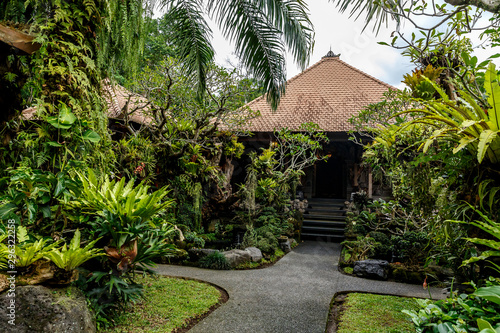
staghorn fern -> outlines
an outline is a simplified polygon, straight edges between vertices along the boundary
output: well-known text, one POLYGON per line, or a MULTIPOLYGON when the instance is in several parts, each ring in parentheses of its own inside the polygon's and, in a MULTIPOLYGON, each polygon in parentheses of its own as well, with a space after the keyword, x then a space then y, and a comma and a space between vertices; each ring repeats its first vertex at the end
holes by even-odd
POLYGON ((174 200, 170 199, 164 200, 169 191, 164 187, 152 193, 148 193, 149 187, 142 182, 138 185, 134 187, 134 181, 130 180, 126 185, 124 177, 118 182, 111 180, 106 176, 103 181, 98 180, 93 172, 90 168, 88 172, 88 177, 81 174, 77 174, 82 182, 82 193, 80 201, 71 203, 72 206, 78 207, 89 213, 104 216, 104 211, 107 211, 118 218, 123 225, 128 225, 133 224, 140 220, 143 223, 149 221, 152 217, 172 204, 174 200))
POLYGON ((45 258, 50 260, 58 267, 66 271, 72 271, 87 261, 95 257, 104 255, 101 249, 95 249, 93 248, 95 244, 99 239, 92 241, 83 248, 80 247, 80 243, 81 235, 79 230, 77 229, 72 239, 68 248, 66 244, 60 249, 54 249, 44 255, 45 258))

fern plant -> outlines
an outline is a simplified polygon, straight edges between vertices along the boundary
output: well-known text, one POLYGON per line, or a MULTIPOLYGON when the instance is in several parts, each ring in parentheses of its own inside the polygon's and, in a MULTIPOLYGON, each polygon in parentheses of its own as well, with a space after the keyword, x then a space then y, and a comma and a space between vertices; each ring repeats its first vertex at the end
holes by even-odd
POLYGON ((17 240, 18 244, 15 248, 16 260, 16 267, 26 267, 38 260, 44 258, 44 256, 60 244, 60 240, 49 245, 49 239, 40 239, 30 243, 28 236, 27 229, 22 226, 17 226, 17 240))
POLYGON ((481 216, 482 220, 477 220, 469 222, 467 221, 452 221, 450 222, 469 224, 474 226, 482 230, 492 236, 492 239, 474 238, 466 238, 466 240, 472 243, 484 246, 490 248, 490 250, 483 251, 481 255, 473 257, 467 260, 463 261, 462 265, 467 265, 474 262, 485 260, 489 263, 500 273, 500 266, 487 259, 491 257, 500 257, 500 224, 494 221, 489 218, 479 210, 472 209, 481 216))
POLYGON ((78 175, 82 183, 82 192, 81 199, 77 202, 73 202, 72 205, 80 208, 85 212, 104 216, 105 210, 118 218, 123 226, 139 223, 144 223, 148 221, 155 215, 171 205, 174 201, 171 199, 164 200, 169 192, 166 187, 164 187, 152 193, 148 193, 150 188, 142 182, 138 185, 134 187, 133 179, 126 183, 124 177, 118 182, 111 180, 106 176, 103 181, 98 180, 93 171, 89 168, 87 177, 80 173, 78 175))
POLYGON ((403 130, 410 126, 418 123, 432 126, 436 128, 432 136, 422 144, 424 152, 437 140, 452 140, 458 143, 453 152, 456 153, 465 148, 475 155, 480 164, 485 158, 494 163, 500 163, 500 91, 499 78, 494 64, 490 63, 485 74, 484 88, 487 94, 490 108, 484 110, 470 93, 463 91, 459 91, 461 101, 450 100, 444 91, 431 80, 425 79, 432 85, 442 98, 438 100, 422 101, 423 108, 404 111, 394 116, 413 112, 423 114, 423 117, 414 119, 401 128, 403 130))
POLYGON ((8 247, 2 242, 8 237, 5 234, 0 236, 0 270, 4 270, 7 269, 8 265, 8 258, 9 252, 8 247))
POLYGON ((95 249, 93 248, 95 244, 99 239, 97 239, 89 243, 83 248, 80 247, 80 243, 81 235, 79 230, 77 229, 68 248, 66 244, 60 249, 54 249, 44 255, 45 258, 50 260, 58 267, 66 271, 72 271, 87 261, 93 258, 104 255, 101 249, 95 249))

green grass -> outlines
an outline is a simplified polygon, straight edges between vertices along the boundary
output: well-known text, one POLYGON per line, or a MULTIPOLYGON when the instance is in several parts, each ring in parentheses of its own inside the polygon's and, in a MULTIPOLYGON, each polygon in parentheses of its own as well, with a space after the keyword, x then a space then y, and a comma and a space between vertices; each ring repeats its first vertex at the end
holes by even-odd
POLYGON ((338 333, 406 333, 415 332, 414 326, 409 316, 402 313, 401 310, 406 309, 410 310, 415 309, 417 311, 418 307, 414 299, 402 297, 370 294, 349 293, 343 305, 344 310, 341 315, 339 320, 338 333))
POLYGON ((219 291, 211 285, 195 281, 173 278, 161 277, 155 278, 148 277, 138 279, 138 282, 144 285, 145 296, 144 300, 135 304, 122 316, 117 321, 119 324, 112 329, 101 331, 106 333, 145 332, 152 332, 163 333, 170 332, 175 329, 184 327, 190 318, 199 317, 209 310, 210 307, 218 303, 220 295, 219 291))

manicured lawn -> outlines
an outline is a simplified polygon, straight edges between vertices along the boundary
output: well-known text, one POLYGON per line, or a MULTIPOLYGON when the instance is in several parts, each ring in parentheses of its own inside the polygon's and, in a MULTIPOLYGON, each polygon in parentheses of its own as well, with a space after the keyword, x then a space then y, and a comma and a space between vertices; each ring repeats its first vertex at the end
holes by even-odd
POLYGON ((340 316, 339 320, 338 333, 405 333, 416 332, 409 316, 402 313, 401 310, 406 309, 417 309, 417 304, 413 299, 401 297, 381 295, 354 293, 349 293, 343 304, 343 311, 340 316))
POLYGON ((220 292, 211 285, 195 281, 164 277, 153 278, 152 277, 138 279, 139 282, 144 284, 145 296, 144 300, 134 305, 118 320, 119 324, 113 329, 102 331, 107 333, 144 332, 152 332, 162 333, 171 332, 175 329, 185 327, 190 318, 195 318, 200 316, 207 312, 211 307, 219 302, 220 292))

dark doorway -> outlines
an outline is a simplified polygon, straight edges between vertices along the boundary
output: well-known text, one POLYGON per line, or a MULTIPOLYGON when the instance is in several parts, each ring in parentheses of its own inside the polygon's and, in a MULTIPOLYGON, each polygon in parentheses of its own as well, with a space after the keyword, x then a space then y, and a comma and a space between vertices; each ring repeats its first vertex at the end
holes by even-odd
POLYGON ((332 156, 326 161, 321 162, 316 165, 316 197, 323 198, 343 198, 344 181, 345 176, 343 172, 342 164, 343 160, 337 156, 332 156))

